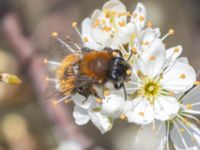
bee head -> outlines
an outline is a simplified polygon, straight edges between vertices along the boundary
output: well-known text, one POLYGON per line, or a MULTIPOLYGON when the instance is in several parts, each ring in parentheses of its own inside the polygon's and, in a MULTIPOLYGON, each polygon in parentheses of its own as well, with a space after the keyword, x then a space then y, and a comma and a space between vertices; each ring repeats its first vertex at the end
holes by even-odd
POLYGON ((121 57, 113 57, 110 62, 109 70, 108 71, 108 75, 109 79, 113 82, 114 85, 117 89, 122 87, 123 86, 123 82, 128 79, 128 78, 131 74, 131 68, 127 61, 125 60, 121 57))

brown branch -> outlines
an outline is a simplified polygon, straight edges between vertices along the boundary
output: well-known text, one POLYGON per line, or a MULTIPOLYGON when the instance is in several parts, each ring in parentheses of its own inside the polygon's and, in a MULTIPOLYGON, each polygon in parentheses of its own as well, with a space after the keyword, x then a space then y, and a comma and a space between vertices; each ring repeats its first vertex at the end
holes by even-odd
POLYGON ((43 63, 43 59, 41 56, 37 55, 34 48, 32 44, 28 39, 28 38, 23 35, 21 25, 16 14, 12 13, 10 13, 5 16, 2 22, 2 27, 4 34, 5 37, 8 43, 12 48, 22 66, 26 66, 27 72, 32 81, 32 83, 39 97, 39 102, 44 110, 46 111, 49 118, 54 124, 55 128, 55 132, 59 135, 58 138, 62 138, 57 140, 61 140, 72 139, 77 141, 82 147, 82 149, 89 149, 94 144, 93 141, 82 132, 79 127, 75 124, 71 114, 70 110, 66 108, 61 104, 57 106, 52 106, 52 103, 49 101, 45 101, 43 97, 44 93, 43 93, 46 85, 44 79, 45 75, 45 71, 43 63))

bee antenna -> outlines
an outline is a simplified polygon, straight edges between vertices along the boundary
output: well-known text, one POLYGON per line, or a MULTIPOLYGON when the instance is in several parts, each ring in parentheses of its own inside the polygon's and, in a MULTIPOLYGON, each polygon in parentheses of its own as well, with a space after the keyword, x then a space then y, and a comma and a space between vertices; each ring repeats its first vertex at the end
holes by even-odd
POLYGON ((125 102, 127 99, 127 95, 126 88, 124 83, 124 81, 122 85, 125 97, 125 102))

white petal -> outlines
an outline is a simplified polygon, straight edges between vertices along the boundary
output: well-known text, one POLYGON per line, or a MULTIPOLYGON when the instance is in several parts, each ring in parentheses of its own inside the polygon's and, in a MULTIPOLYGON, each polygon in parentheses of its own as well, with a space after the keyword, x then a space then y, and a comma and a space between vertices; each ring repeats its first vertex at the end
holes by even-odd
POLYGON ((98 50, 102 48, 101 45, 98 44, 93 38, 91 34, 92 30, 92 26, 91 21, 89 18, 87 18, 83 20, 82 25, 82 37, 83 39, 86 38, 88 39, 88 42, 84 42, 84 44, 83 42, 84 46, 89 48, 98 50))
POLYGON ((190 91, 190 92, 186 94, 182 100, 183 104, 191 104, 192 106, 192 110, 199 111, 200 113, 200 100, 199 102, 200 94, 200 86, 198 86, 196 87, 190 91))
POLYGON ((189 64, 189 61, 187 57, 181 57, 176 61, 182 63, 189 64))
POLYGON ((155 77, 161 70, 161 69, 163 66, 165 59, 165 49, 163 44, 161 40, 159 39, 155 39, 152 43, 152 45, 146 50, 141 54, 141 58, 139 59, 139 63, 141 71, 146 75, 151 78, 155 77))
POLYGON ((112 120, 111 120, 107 117, 98 112, 88 112, 92 122, 100 131, 102 134, 103 134, 108 131, 112 128, 112 120))
POLYGON ((180 107, 178 102, 177 102, 175 98, 167 96, 159 96, 155 101, 154 106, 155 118, 159 120, 164 121, 172 118, 178 113, 179 109, 179 107, 180 107))
POLYGON ((172 63, 176 61, 177 58, 181 55, 182 51, 182 46, 179 45, 179 46, 174 47, 170 48, 167 50, 166 51, 166 59, 168 60, 168 64, 166 65, 171 65, 172 63))
POLYGON ((103 99, 102 108, 102 114, 104 114, 104 115, 116 118, 118 118, 123 112, 125 104, 125 100, 122 92, 119 91, 117 95, 117 93, 115 94, 113 94, 113 93, 103 99))
POLYGON ((160 35, 160 30, 157 28, 155 29, 149 28, 145 29, 143 31, 139 32, 138 36, 140 43, 145 43, 140 45, 142 46, 139 48, 142 50, 143 50, 147 49, 152 43, 154 39, 159 37, 160 35))
POLYGON ((125 26, 120 28, 120 29, 117 33, 115 39, 112 40, 115 42, 117 42, 117 45, 122 44, 120 45, 126 44, 130 41, 131 37, 133 34, 134 33, 136 32, 136 26, 134 24, 130 23, 129 23, 125 26))
POLYGON ((199 145, 200 148, 200 130, 196 125, 192 124, 191 127, 193 135, 194 140, 195 139, 194 143, 195 141, 195 144, 199 145))
MULTIPOLYGON (((170 134, 170 135, 172 142, 173 143, 175 148, 179 150, 183 150, 187 149, 188 150, 199 150, 200 148, 200 146, 198 142, 196 141, 195 143, 195 140, 198 140, 199 136, 197 132, 195 132, 192 128, 187 126, 183 123, 180 122, 182 121, 177 121, 175 122, 174 120, 174 124, 175 123, 173 128, 170 134), (196 134, 195 135, 195 136, 192 135, 196 134)), ((193 124, 192 126, 194 126, 193 124)))
POLYGON ((125 81, 126 92, 129 94, 133 94, 135 92, 137 92, 135 91, 139 89, 138 83, 140 82, 139 76, 138 78, 137 74, 133 71, 136 69, 133 69, 132 76, 131 74, 130 81, 126 83, 125 81))
POLYGON ((121 13, 126 12, 126 8, 124 4, 118 0, 111 0, 107 2, 106 2, 103 7, 103 10, 115 11, 119 13, 121 13))
POLYGON ((134 14, 138 14, 136 16, 137 17, 132 17, 131 22, 134 22, 136 25, 138 29, 139 30, 140 30, 144 27, 146 20, 146 11, 145 7, 142 3, 138 3, 135 10, 134 10, 133 15, 134 16, 135 16, 134 14), (141 19, 142 16, 144 19, 141 19))
POLYGON ((96 104, 95 98, 93 96, 89 96, 87 100, 86 99, 85 97, 79 94, 74 94, 76 95, 73 95, 72 99, 76 106, 77 104, 77 106, 82 108, 85 109, 90 109, 94 108, 94 107, 96 104))
POLYGON ((131 122, 142 125, 151 123, 153 121, 154 117, 153 112, 153 108, 151 104, 150 106, 150 103, 144 98, 141 97, 137 98, 131 101, 128 101, 126 105, 127 105, 125 116, 126 115, 128 119, 128 122, 131 122))
POLYGON ((92 28, 92 36, 94 39, 98 44, 102 45, 102 47, 111 46, 105 43, 110 43, 108 42, 111 38, 108 32, 102 31, 101 29, 97 28, 92 28))
POLYGON ((163 74, 163 80, 162 78, 161 83, 163 87, 164 88, 168 90, 176 93, 180 92, 184 92, 193 86, 193 85, 196 80, 196 75, 194 69, 189 65, 184 63, 176 62, 171 68, 166 70, 163 74))
POLYGON ((91 25, 95 25, 96 20, 100 18, 103 14, 102 13, 99 9, 96 9, 93 13, 91 17, 91 25))
POLYGON ((75 106, 74 108, 73 115, 74 118, 76 123, 79 125, 83 125, 87 123, 88 123, 88 122, 90 119, 88 113, 88 111, 79 107, 75 106))
POLYGON ((135 141, 135 145, 134 149, 138 149, 148 150, 146 149, 153 150, 164 150, 167 138, 166 131, 166 127, 164 122, 156 122, 155 125, 155 129, 152 129, 152 124, 147 125, 142 128, 138 130, 135 141), (146 137, 148 136, 149 138, 146 137))

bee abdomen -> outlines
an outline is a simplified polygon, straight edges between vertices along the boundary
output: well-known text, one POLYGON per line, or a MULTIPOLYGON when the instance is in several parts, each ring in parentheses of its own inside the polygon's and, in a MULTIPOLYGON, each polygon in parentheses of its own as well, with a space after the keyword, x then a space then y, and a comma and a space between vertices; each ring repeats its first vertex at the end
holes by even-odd
POLYGON ((59 88, 60 92, 61 92, 65 95, 71 95, 75 88, 75 83, 76 81, 74 69, 75 65, 77 64, 80 59, 80 56, 76 54, 70 54, 66 56, 65 59, 64 59, 59 67, 56 72, 57 79, 59 80, 59 88))

